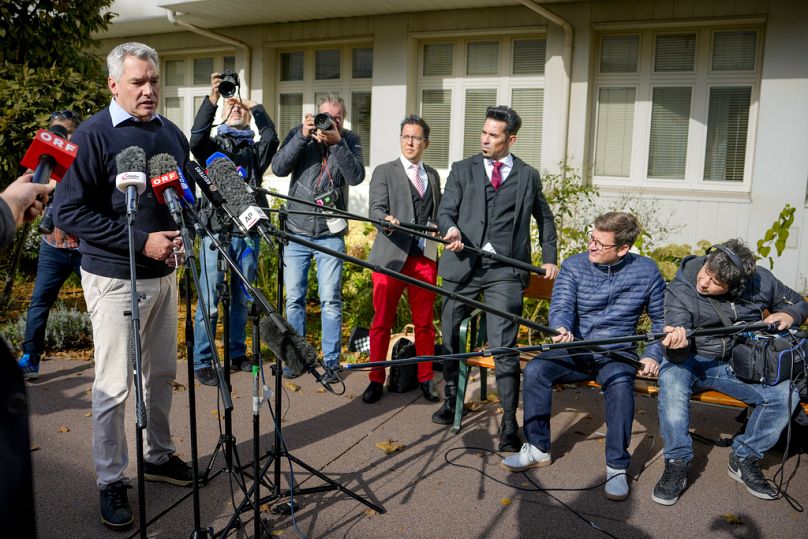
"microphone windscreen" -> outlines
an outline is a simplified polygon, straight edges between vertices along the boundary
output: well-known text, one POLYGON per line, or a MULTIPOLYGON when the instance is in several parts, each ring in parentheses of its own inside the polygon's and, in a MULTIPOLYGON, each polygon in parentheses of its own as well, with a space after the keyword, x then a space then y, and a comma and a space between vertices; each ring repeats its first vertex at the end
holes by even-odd
POLYGON ((239 214, 250 206, 255 204, 255 199, 249 192, 244 181, 238 174, 232 161, 225 159, 217 159, 208 164, 208 173, 218 187, 223 198, 233 207, 235 212, 239 214))
POLYGON ((145 151, 141 148, 137 146, 131 146, 121 151, 116 157, 116 162, 118 174, 122 174, 128 172, 139 172, 144 174, 146 173, 147 165, 145 151))
POLYGON ((67 130, 64 126, 57 124, 53 124, 48 129, 49 131, 66 140, 69 138, 69 134, 67 130))
POLYGON ((268 317, 262 318, 259 324, 259 328, 261 340, 266 343, 270 350, 284 362, 295 375, 300 375, 317 365, 317 354, 314 348, 276 313, 272 318, 268 317), (285 330, 281 331, 275 320, 284 326, 285 330))
POLYGON ((178 166, 176 160, 172 155, 166 153, 162 153, 154 156, 149 159, 149 176, 152 178, 178 170, 178 166))

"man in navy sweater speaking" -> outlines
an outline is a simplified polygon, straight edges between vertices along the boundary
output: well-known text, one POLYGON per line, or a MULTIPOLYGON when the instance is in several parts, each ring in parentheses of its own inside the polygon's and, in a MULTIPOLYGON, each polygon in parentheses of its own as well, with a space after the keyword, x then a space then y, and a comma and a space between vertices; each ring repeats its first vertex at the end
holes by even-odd
MULTIPOLYGON (((77 157, 60 185, 60 197, 54 207, 55 222, 58 227, 79 237, 82 256, 82 286, 93 327, 95 378, 92 391, 93 455, 100 492, 102 521, 111 529, 124 529, 134 522, 126 493, 128 456, 124 424, 125 402, 132 386, 131 337, 131 318, 123 313, 131 310, 131 294, 128 235, 126 221, 126 195, 116 189, 116 175, 125 171, 117 171, 116 155, 133 145, 143 149, 147 158, 159 153, 171 154, 181 168, 189 158, 189 144, 179 128, 157 113, 159 93, 159 59, 155 50, 141 43, 124 43, 112 50, 107 57, 109 74, 108 85, 113 97, 109 107, 99 112, 80 126, 72 140, 79 148, 77 157)), ((183 485, 191 484, 190 468, 175 455, 169 425, 169 417, 177 357, 177 289, 174 252, 183 245, 166 205, 159 205, 152 188, 148 187, 140 197, 134 228, 137 283, 140 316, 145 403, 148 419, 144 445, 145 479, 183 485)))

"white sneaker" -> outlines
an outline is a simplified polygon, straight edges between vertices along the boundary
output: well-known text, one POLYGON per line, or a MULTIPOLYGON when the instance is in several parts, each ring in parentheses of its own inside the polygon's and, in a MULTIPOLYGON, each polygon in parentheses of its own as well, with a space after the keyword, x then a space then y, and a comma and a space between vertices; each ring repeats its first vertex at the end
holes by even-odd
POLYGON ((608 466, 606 476, 607 481, 604 486, 605 495, 609 500, 620 501, 627 499, 629 492, 629 486, 627 480, 627 470, 615 469, 608 466))
POLYGON ((512 472, 520 472, 535 467, 543 467, 552 463, 550 452, 545 453, 529 443, 523 443, 521 451, 505 458, 501 461, 500 466, 505 469, 512 472))

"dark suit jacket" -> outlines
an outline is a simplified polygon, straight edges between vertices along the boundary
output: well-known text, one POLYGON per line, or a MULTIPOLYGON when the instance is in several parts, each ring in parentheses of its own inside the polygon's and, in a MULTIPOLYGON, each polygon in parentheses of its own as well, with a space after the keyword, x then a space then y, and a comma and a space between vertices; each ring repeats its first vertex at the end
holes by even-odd
MULTIPOLYGON (((488 182, 481 153, 453 164, 445 187, 438 213, 438 225, 441 233, 445 235, 452 226, 460 230, 464 244, 477 248, 482 248, 487 218, 485 188, 488 182)), ((531 263, 530 216, 534 217, 539 226, 539 235, 543 263, 557 263, 557 239, 553 213, 543 195, 538 171, 513 155, 513 169, 505 181, 517 181, 517 210, 514 215, 511 251, 516 259, 531 263)), ((464 250, 458 253, 444 250, 439 265, 439 275, 445 279, 462 283, 468 279, 479 256, 464 250)), ((529 272, 515 269, 525 287, 529 282, 529 272)))
MULTIPOLYGON (((373 219, 382 220, 390 214, 402 223, 413 223, 416 216, 410 189, 410 181, 400 159, 377 166, 374 170, 369 190, 369 216, 373 219)), ((414 236, 395 230, 388 236, 379 230, 367 261, 399 272, 404 266, 412 243, 419 241, 414 236)), ((424 164, 434 204, 430 220, 436 224, 438 209, 441 199, 439 176, 436 170, 424 164)))

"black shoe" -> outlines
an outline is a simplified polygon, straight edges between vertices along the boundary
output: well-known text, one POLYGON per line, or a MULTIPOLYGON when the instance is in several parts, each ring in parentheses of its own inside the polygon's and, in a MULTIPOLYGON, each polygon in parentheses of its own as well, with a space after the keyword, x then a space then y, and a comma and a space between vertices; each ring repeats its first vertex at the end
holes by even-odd
POLYGON ((252 364, 250 360, 245 356, 240 356, 235 358, 231 359, 231 372, 243 371, 244 372, 252 372, 252 364))
POLYGON ((518 424, 515 418, 504 417, 501 424, 499 440, 499 451, 508 452, 519 452, 523 444, 523 443, 518 433, 518 424))
POLYGON ((381 397, 383 393, 383 384, 372 380, 364 391, 362 395, 362 399, 364 403, 371 404, 377 402, 381 397))
POLYGON ((288 379, 294 379, 299 377, 302 373, 295 374, 288 366, 283 366, 282 373, 283 378, 288 379))
POLYGON ((655 486, 652 495, 652 500, 660 504, 670 506, 677 502, 687 483, 687 473, 689 468, 689 464, 680 459, 667 459, 665 462, 665 468, 662 476, 655 486))
MULTIPOLYGON (((444 425, 448 425, 453 424, 455 414, 456 396, 452 395, 446 397, 441 407, 437 411, 433 413, 431 419, 433 423, 444 425)), ((463 417, 466 415, 467 411, 464 406, 462 413, 463 417)))
POLYGON ((339 366, 331 367, 326 365, 325 370, 325 374, 321 380, 331 385, 342 383, 338 373, 339 369, 339 366))
POLYGON ((730 477, 744 484, 749 492, 756 497, 765 500, 772 500, 777 499, 778 491, 764 476, 760 468, 758 459, 751 457, 742 460, 737 458, 734 451, 730 453, 728 465, 728 473, 730 477))
POLYGON ((187 464, 174 454, 171 454, 165 463, 157 465, 146 462, 144 464, 144 479, 151 481, 156 481, 169 483, 180 486, 189 486, 192 482, 192 471, 189 465, 187 464))
POLYGON ((100 490, 100 497, 101 519, 103 524, 110 529, 121 531, 130 527, 134 520, 128 500, 127 493, 129 486, 122 481, 119 481, 115 483, 107 485, 100 490))
POLYGON ((210 367, 203 367, 203 368, 196 370, 195 373, 197 380, 202 384, 208 386, 218 386, 218 380, 215 371, 210 367))
POLYGON ((439 402, 440 398, 436 391, 435 392, 431 379, 420 383, 420 387, 423 396, 427 401, 432 402, 439 402))

